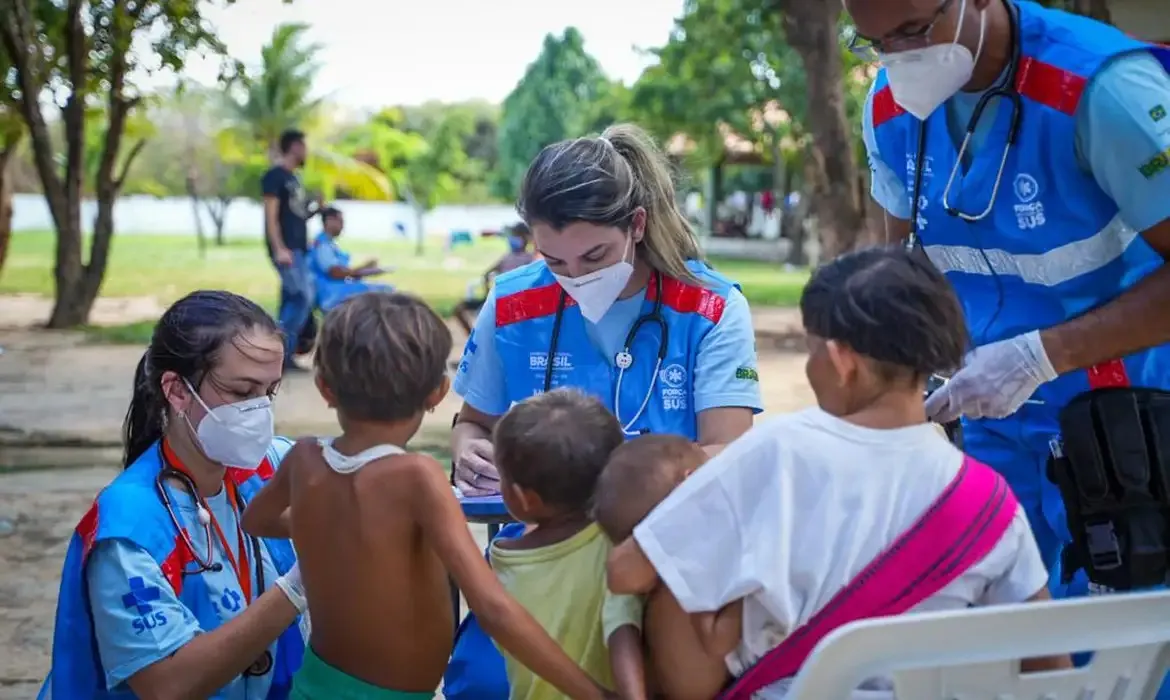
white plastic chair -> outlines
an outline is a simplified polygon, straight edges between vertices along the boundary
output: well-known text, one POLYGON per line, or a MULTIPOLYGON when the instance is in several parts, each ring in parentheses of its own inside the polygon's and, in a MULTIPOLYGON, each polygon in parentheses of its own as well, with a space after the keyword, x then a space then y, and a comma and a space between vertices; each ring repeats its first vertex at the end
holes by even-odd
POLYGON ((836 630, 818 645, 788 689, 787 700, 845 700, 867 678, 893 677, 896 700, 1153 700, 1170 664, 1170 591, 1147 593, 1119 594, 1070 600, 907 615, 863 621, 836 630), (1091 662, 1083 668, 1021 675, 1016 660, 1083 651, 1096 650, 1091 662))

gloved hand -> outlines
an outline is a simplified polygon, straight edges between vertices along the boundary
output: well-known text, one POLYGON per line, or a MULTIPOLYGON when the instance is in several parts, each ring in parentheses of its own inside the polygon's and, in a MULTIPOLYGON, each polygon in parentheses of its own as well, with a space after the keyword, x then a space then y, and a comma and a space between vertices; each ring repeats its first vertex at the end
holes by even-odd
POLYGON ((297 563, 285 574, 275 581, 275 585, 283 592, 299 613, 304 613, 307 608, 307 602, 299 568, 299 563, 297 563))
POLYGON ((963 367, 941 388, 936 391, 927 399, 925 408, 928 418, 940 424, 952 421, 962 415, 972 419, 985 418, 1002 418, 1015 413, 1041 385, 1057 377, 1037 330, 1025 334, 977 348, 968 354, 963 367))
POLYGON ((494 495, 500 492, 499 474, 493 463, 494 453, 491 442, 485 439, 476 439, 468 441, 461 452, 455 457, 454 470, 454 483, 465 496, 473 497, 494 495))

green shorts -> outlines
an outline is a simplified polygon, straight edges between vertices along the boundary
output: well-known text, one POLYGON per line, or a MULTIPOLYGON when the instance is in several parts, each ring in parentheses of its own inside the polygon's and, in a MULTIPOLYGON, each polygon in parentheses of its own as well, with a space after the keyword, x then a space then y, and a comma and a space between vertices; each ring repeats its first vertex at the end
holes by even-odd
POLYGON ((378 687, 353 677, 337 669, 320 659, 311 648, 307 646, 302 666, 294 678, 290 700, 432 700, 434 692, 406 692, 378 687))

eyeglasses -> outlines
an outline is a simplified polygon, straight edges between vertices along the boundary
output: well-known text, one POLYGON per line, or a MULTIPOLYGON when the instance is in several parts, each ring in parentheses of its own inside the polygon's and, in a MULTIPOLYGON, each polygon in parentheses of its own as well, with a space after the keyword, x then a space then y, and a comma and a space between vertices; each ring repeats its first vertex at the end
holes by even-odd
POLYGON ((930 34, 954 0, 943 0, 931 18, 921 27, 906 31, 895 31, 880 39, 869 39, 858 34, 855 26, 847 26, 844 31, 844 38, 847 49, 861 60, 867 62, 877 62, 882 54, 890 54, 924 47, 930 43, 930 34))

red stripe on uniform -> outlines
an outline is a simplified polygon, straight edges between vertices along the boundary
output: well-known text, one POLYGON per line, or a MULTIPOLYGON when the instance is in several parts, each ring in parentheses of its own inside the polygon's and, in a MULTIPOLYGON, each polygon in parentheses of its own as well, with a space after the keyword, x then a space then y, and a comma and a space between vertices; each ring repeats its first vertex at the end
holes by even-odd
POLYGON ((188 565, 194 562, 194 557, 182 535, 176 535, 174 547, 171 553, 160 565, 161 571, 174 591, 176 595, 181 594, 183 586, 183 572, 187 570, 188 565))
POLYGON ((1091 367, 1087 370, 1090 389, 1117 388, 1129 387, 1130 383, 1125 365, 1121 359, 1114 359, 1091 367))
POLYGON ((99 515, 97 503, 95 502, 79 522, 75 530, 77 534, 81 539, 83 544, 83 558, 87 557, 94 544, 98 525, 99 515))
MULTIPOLYGON (((545 286, 528 289, 500 297, 496 300, 496 327, 500 327, 555 314, 563 291, 559 284, 553 283, 545 286)), ((577 304, 571 297, 566 299, 566 308, 577 304)))
POLYGON ((893 96, 891 88, 888 85, 875 93, 872 100, 872 123, 875 128, 905 113, 905 111, 901 106, 897 104, 893 96))
MULTIPOLYGON (((670 277, 665 277, 662 284, 663 305, 679 313, 696 313, 714 323, 718 323, 725 309, 726 300, 711 290, 670 277)), ((657 295, 655 276, 652 276, 647 288, 647 299, 655 302, 657 295)))
POLYGON ((274 468, 269 459, 265 457, 255 471, 231 467, 226 469, 226 475, 237 485, 242 484, 255 475, 260 477, 264 481, 269 480, 274 474, 274 468))
POLYGON ((1075 113, 1088 81, 1084 77, 1030 57, 1024 57, 1019 64, 1016 86, 1020 95, 1068 115, 1075 113))

